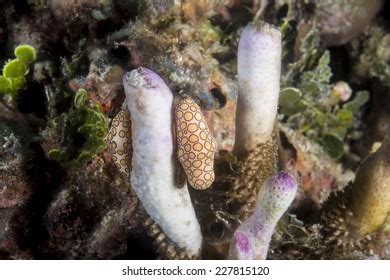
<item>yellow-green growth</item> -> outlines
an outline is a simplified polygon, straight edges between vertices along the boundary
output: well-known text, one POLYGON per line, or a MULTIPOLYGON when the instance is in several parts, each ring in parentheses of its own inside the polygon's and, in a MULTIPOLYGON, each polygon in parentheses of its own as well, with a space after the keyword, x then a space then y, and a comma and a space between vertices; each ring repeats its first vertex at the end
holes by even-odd
POLYGON ((33 63, 36 59, 36 49, 29 45, 24 44, 26 45, 20 45, 17 47, 16 47, 14 52, 15 56, 19 60, 27 64, 33 63))
POLYGON ((49 150, 49 156, 54 159, 61 162, 69 163, 76 166, 80 166, 88 162, 97 154, 101 152, 105 149, 106 145, 104 138, 108 132, 108 123, 99 106, 95 105, 89 104, 88 100, 88 94, 86 90, 80 89, 75 95, 73 104, 74 108, 70 112, 62 114, 58 121, 58 126, 61 131, 61 148, 49 150))
POLYGON ((36 59, 36 50, 32 46, 28 45, 21 45, 15 48, 14 54, 16 58, 8 61, 4 66, 2 70, 2 75, 0 75, 0 94, 13 95, 17 93, 21 89, 25 87, 27 81, 25 76, 29 73, 30 66, 36 59))
POLYGON ((387 136, 379 149, 364 160, 357 172, 353 188, 353 200, 354 224, 356 230, 360 235, 364 235, 372 233, 378 229, 385 221, 389 213, 390 209, 390 137, 387 136))

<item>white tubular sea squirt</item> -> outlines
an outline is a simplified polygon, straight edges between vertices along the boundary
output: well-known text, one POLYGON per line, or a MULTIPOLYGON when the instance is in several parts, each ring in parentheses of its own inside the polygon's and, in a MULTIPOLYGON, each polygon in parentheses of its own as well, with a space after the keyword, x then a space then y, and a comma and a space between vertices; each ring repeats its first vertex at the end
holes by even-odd
POLYGON ((279 30, 272 26, 263 22, 250 24, 243 30, 239 41, 238 52, 238 94, 236 124, 236 135, 234 151, 238 155, 244 153, 269 140, 272 134, 277 112, 280 84, 281 52, 281 34, 279 30))
POLYGON ((268 178, 264 185, 260 189, 257 200, 255 210, 251 216, 239 226, 235 232, 230 245, 229 254, 229 259, 239 259, 243 260, 260 259, 262 260, 266 258, 269 246, 276 224, 292 202, 297 191, 298 186, 296 181, 288 172, 281 171, 268 178))
POLYGON ((146 211, 161 228, 170 240, 191 255, 198 255, 200 251, 202 240, 199 223, 196 218, 189 194, 187 186, 180 188, 175 179, 176 166, 173 135, 173 95, 169 88, 157 74, 147 68, 139 68, 126 74, 123 79, 127 102, 131 117, 132 125, 133 156, 130 180, 132 186, 146 211))

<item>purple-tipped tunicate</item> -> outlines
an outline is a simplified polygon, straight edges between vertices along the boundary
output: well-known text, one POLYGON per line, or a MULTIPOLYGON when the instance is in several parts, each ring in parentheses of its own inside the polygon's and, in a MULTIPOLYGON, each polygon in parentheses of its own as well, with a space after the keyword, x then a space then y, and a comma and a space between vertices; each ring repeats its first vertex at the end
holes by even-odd
POLYGON ((296 181, 288 172, 281 171, 268 178, 260 190, 257 198, 256 207, 251 217, 241 224, 235 232, 230 245, 229 254, 229 259, 265 259, 267 255, 269 244, 276 225, 283 214, 288 208, 294 199, 298 186, 296 181))
POLYGON ((173 96, 171 91, 160 77, 150 69, 140 68, 126 74, 123 80, 128 108, 130 112, 132 125, 132 140, 133 152, 130 182, 146 211, 161 228, 171 241, 191 255, 199 255, 202 239, 199 223, 196 218, 194 209, 189 194, 187 186, 180 186, 176 179, 176 164, 174 147, 172 114, 173 110, 173 96))
POLYGON ((236 154, 241 154, 251 150, 259 144, 265 143, 271 137, 276 117, 278 103, 280 83, 281 53, 281 34, 279 30, 272 26, 263 22, 258 23, 253 23, 244 28, 240 38, 238 49, 238 83, 239 89, 237 105, 236 124, 236 137, 234 150, 236 154))

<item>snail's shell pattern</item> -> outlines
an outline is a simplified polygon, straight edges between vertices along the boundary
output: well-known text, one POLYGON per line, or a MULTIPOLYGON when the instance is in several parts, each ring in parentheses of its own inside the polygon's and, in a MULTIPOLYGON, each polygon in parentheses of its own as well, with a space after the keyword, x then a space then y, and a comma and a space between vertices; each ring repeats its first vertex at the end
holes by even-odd
POLYGON ((215 179, 214 170, 214 156, 217 146, 217 144, 210 131, 204 119, 204 117, 199 106, 190 98, 185 98, 179 101, 175 109, 175 122, 177 146, 177 156, 187 176, 188 181, 195 189, 205 189, 209 187, 215 179))
POLYGON ((124 108, 113 118, 110 130, 107 137, 107 141, 112 155, 112 158, 119 171, 123 173, 127 176, 130 176, 132 157, 132 152, 131 129, 131 123, 130 114, 127 108, 124 108))

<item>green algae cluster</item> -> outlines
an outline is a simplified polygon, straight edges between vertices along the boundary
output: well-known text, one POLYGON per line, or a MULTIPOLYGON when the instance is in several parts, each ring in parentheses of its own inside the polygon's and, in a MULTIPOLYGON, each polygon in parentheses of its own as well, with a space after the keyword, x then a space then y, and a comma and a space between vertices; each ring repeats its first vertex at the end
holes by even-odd
MULTIPOLYGON (((332 71, 330 67, 330 55, 328 50, 321 53, 319 46, 320 41, 318 29, 314 21, 311 29, 303 39, 299 49, 301 54, 298 59, 287 64, 282 80, 282 88, 279 102, 280 106, 280 110, 283 115, 283 120, 287 122, 292 128, 299 131, 322 146, 327 153, 333 158, 338 159, 344 154, 344 141, 350 128, 356 123, 359 110, 369 99, 369 92, 365 91, 359 91, 355 93, 353 98, 347 102, 343 102, 337 97, 332 89, 332 71)), ((284 35, 285 44, 284 59, 288 61, 291 50, 285 48, 291 48, 289 41, 294 41, 288 33, 297 34, 293 32, 295 27, 292 21, 285 20, 281 25, 281 29, 284 35)))
POLYGON ((73 101, 73 108, 67 113, 63 113, 59 118, 57 126, 60 131, 62 148, 49 150, 49 157, 63 163, 78 166, 82 166, 92 159, 95 155, 103 151, 106 146, 104 139, 108 131, 108 122, 100 108, 99 105, 90 104, 87 99, 88 94, 86 90, 80 88, 75 95, 73 101))
POLYGON ((0 75, 0 94, 14 96, 20 89, 24 88, 27 82, 26 75, 28 74, 30 66, 36 59, 36 50, 32 46, 28 45, 21 45, 16 47, 14 51, 15 58, 8 61, 4 66, 2 70, 2 75, 0 75))

